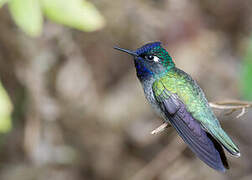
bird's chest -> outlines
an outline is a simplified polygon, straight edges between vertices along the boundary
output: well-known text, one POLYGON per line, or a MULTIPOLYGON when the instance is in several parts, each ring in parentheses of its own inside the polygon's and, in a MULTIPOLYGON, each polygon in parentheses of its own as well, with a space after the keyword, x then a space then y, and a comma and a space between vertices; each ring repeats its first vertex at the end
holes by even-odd
POLYGON ((155 80, 149 80, 147 81, 148 80, 140 82, 142 83, 142 85, 144 92, 146 98, 151 105, 152 107, 158 115, 162 115, 162 112, 157 101, 156 100, 153 93, 152 86, 155 80))

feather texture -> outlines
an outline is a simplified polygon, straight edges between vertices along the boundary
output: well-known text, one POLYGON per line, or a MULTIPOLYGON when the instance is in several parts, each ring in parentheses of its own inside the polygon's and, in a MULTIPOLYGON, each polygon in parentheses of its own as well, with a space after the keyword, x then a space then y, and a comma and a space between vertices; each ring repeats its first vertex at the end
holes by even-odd
POLYGON ((195 120, 187 110, 183 102, 178 99, 173 98, 173 96, 169 96, 171 97, 163 100, 160 104, 166 116, 171 124, 182 138, 188 145, 191 150, 203 161, 208 165, 216 170, 224 172, 228 166, 225 155, 221 146, 214 140, 215 139, 208 137, 212 135, 206 133, 199 123, 195 120), (174 110, 177 106, 176 111, 174 110))
POLYGON ((158 100, 164 98, 166 98, 172 94, 176 94, 181 101, 183 102, 187 109, 187 110, 195 120, 199 122, 204 129, 209 133, 220 143, 233 155, 238 156, 240 155, 238 147, 226 133, 222 128, 218 120, 209 106, 208 102, 202 90, 192 78, 187 74, 183 71, 175 67, 175 68, 171 69, 164 75, 154 82, 153 87, 153 91, 157 99, 158 100))

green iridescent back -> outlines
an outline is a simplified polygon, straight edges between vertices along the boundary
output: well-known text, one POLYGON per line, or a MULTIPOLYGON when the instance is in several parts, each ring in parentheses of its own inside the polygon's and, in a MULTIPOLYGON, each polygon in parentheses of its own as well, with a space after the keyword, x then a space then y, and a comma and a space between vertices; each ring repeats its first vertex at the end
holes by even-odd
POLYGON ((239 149, 236 145, 226 133, 222 129, 220 124, 209 105, 207 100, 202 90, 192 78, 187 74, 183 71, 175 67, 174 67, 158 78, 153 84, 152 88, 156 98, 158 102, 162 99, 165 99, 172 94, 176 94, 179 98, 185 105, 188 112, 190 112, 193 118, 200 122, 203 127, 210 133, 230 152, 234 155, 239 156, 239 149))
POLYGON ((193 79, 181 70, 176 68, 172 68, 164 74, 157 80, 155 82, 153 85, 153 92, 154 90, 156 97, 161 96, 164 90, 170 92, 165 94, 167 95, 168 97, 169 93, 177 94, 179 98, 183 101, 186 106, 188 110, 193 116, 196 120, 197 119, 202 122, 207 123, 207 121, 210 117, 213 121, 208 122, 211 123, 218 124, 218 122, 213 113, 211 109, 209 108, 208 103, 202 91, 193 79))

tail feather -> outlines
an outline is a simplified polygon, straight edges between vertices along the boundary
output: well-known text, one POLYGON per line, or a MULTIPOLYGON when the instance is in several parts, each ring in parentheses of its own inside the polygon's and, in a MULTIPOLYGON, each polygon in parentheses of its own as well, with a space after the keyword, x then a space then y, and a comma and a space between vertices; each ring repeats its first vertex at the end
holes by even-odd
POLYGON ((223 149, 219 142, 213 138, 211 134, 207 133, 208 138, 212 141, 217 151, 219 152, 221 160, 223 164, 226 169, 229 169, 229 165, 223 149))
POLYGON ((225 132, 221 127, 217 127, 219 128, 213 128, 210 132, 213 137, 226 149, 229 153, 237 157, 240 157, 240 151, 238 147, 232 140, 225 132))

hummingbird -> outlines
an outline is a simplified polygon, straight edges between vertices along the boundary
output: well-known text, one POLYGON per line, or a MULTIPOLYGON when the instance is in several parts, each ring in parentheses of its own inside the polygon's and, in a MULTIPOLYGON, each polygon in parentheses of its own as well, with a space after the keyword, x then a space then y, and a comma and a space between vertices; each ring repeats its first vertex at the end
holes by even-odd
POLYGON ((136 70, 136 74, 143 88, 145 96, 148 101, 157 113, 163 118, 165 122, 172 125, 183 140, 196 155, 199 158, 209 166, 218 171, 225 172, 229 167, 223 148, 224 148, 232 155, 238 157, 240 156, 240 151, 238 147, 221 127, 220 123, 213 112, 203 91, 192 77, 188 74, 175 66, 173 60, 167 51, 162 46, 161 42, 151 42, 133 51, 117 47, 114 47, 115 49, 129 54, 133 56, 136 70))

